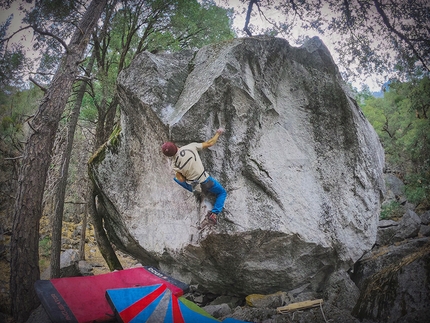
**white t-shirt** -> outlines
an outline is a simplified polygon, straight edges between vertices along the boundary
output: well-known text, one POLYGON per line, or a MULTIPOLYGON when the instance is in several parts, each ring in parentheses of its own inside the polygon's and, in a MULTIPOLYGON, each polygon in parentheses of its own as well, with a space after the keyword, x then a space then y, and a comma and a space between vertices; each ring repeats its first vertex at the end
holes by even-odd
POLYGON ((187 181, 191 181, 198 180, 199 183, 203 182, 209 176, 205 172, 204 167, 201 161, 198 151, 203 149, 202 143, 191 143, 179 148, 177 152, 173 157, 173 169, 177 172, 181 173, 185 177, 187 181))

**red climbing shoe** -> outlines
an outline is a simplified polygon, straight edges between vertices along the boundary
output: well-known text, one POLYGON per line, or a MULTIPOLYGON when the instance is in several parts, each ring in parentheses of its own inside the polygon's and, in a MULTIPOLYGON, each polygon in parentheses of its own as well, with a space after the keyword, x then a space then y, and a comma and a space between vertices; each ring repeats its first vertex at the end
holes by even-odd
POLYGON ((217 223, 217 215, 214 213, 210 211, 209 211, 206 216, 208 220, 211 225, 216 225, 217 223))

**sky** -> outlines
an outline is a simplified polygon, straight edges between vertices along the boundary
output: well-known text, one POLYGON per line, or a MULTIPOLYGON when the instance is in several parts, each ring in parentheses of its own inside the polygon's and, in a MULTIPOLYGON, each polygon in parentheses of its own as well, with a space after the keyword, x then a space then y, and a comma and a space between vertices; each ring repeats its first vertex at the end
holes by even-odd
MULTIPOLYGON (((246 34, 242 31, 245 24, 246 10, 248 2, 244 4, 239 1, 241 0, 215 0, 216 4, 221 7, 233 7, 235 10, 235 18, 232 26, 237 30, 238 37, 246 37, 246 34)), ((0 13, 0 21, 1 23, 5 22, 9 15, 13 12, 14 16, 12 24, 9 30, 12 32, 18 30, 21 24, 22 15, 18 9, 19 5, 26 2, 22 0, 13 1, 11 8, 8 10, 2 10, 0 13)), ((33 51, 31 50, 31 46, 33 39, 33 34, 31 30, 26 30, 13 38, 13 41, 20 43, 27 47, 30 58, 36 58, 33 51)), ((372 77, 361 80, 357 80, 351 84, 360 91, 363 83, 367 84, 372 92, 379 92, 382 84, 376 80, 376 77, 372 77)), ((334 50, 334 39, 327 36, 322 36, 314 32, 310 31, 305 34, 310 37, 316 36, 320 37, 329 50, 335 62, 337 63, 336 53, 334 50)), ((271 27, 261 15, 256 15, 251 18, 251 23, 262 28, 271 27)), ((264 11, 264 14, 268 17, 282 21, 284 18, 275 11, 264 11)), ((294 30, 293 38, 296 38, 303 32, 299 29, 294 30)))
MULTIPOLYGON (((239 32, 238 37, 247 37, 243 29, 245 25, 246 11, 249 0, 245 4, 238 0, 215 0, 216 4, 221 7, 234 7, 236 14, 233 25, 239 32)), ((304 32, 299 28, 293 30, 292 38, 297 39, 302 34, 310 37, 317 36, 320 38, 329 50, 336 64, 338 64, 338 61, 336 53, 334 49, 334 42, 336 39, 332 36, 318 34, 316 31, 308 31, 304 32)), ((382 81, 377 79, 376 75, 375 77, 367 77, 360 80, 352 81, 352 86, 360 90, 362 89, 362 85, 365 84, 369 86, 370 91, 375 92, 381 92, 382 81)), ((257 25, 262 28, 268 28, 272 26, 261 15, 257 14, 251 18, 250 24, 257 25)), ((269 11, 262 9, 265 16, 272 19, 283 22, 281 21, 286 18, 275 10, 269 11)), ((254 6, 253 11, 257 12, 257 10, 254 6)), ((296 45, 291 43, 292 47, 296 45)))
MULTIPOLYGON (((13 19, 10 27, 8 31, 12 33, 17 31, 22 25, 21 21, 24 16, 22 12, 19 9, 20 4, 26 3, 24 2, 26 1, 18 0, 12 2, 11 7, 9 10, 0 9, 0 23, 6 22, 9 16, 13 13, 13 19)), ((35 54, 32 49, 33 35, 32 30, 28 29, 14 36, 11 40, 12 43, 17 43, 21 44, 28 49, 29 58, 34 58, 35 54)))
MULTIPOLYGON (((22 25, 21 21, 24 16, 20 10, 19 9, 20 4, 22 4, 26 2, 21 0, 17 0, 12 2, 10 9, 4 10, 5 9, 0 9, 0 23, 2 23, 6 22, 7 18, 12 14, 14 15, 11 26, 9 28, 10 32, 18 30, 21 25, 22 25)), ((20 42, 23 41, 29 44, 31 43, 32 32, 28 31, 28 32, 23 33, 18 36, 14 38, 14 41, 20 42), (21 37, 25 37, 22 40, 21 37)))

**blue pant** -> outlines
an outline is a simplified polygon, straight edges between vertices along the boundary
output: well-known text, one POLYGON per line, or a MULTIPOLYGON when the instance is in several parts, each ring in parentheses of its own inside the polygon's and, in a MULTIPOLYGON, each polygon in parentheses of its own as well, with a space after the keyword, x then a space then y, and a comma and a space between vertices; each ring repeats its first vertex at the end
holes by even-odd
MULTIPOLYGON (((213 213, 217 214, 221 212, 224 206, 227 195, 226 191, 219 182, 212 177, 211 176, 206 180, 211 180, 214 184, 209 190, 209 192, 214 194, 216 196, 216 200, 212 210, 213 213)), ((179 181, 175 176, 174 181, 180 185, 184 188, 191 192, 193 191, 192 185, 188 184, 189 183, 179 181)))

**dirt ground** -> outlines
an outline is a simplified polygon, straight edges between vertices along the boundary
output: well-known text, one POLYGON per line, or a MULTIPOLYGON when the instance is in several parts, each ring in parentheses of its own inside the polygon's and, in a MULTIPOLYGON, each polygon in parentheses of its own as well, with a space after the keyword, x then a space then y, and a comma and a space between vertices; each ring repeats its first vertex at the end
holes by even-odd
MULTIPOLYGON (((85 261, 93 266, 92 274, 96 275, 110 272, 110 271, 97 245, 95 238, 93 226, 91 224, 87 224, 85 243, 85 261)), ((63 222, 63 230, 62 235, 63 239, 62 244, 62 250, 71 249, 79 250, 80 242, 81 238, 80 234, 82 223, 63 222)), ((39 264, 41 275, 41 279, 49 279, 49 273, 47 271, 49 267, 50 247, 50 240, 46 245, 43 243, 44 239, 42 237, 39 250, 40 258, 39 264), (46 272, 48 275, 46 278, 46 272)), ((124 269, 125 268, 130 268, 138 265, 138 261, 116 249, 117 256, 124 269)), ((41 221, 41 228, 46 228, 49 226, 45 222, 49 220, 45 216, 41 221)), ((47 237, 48 232, 44 232, 45 229, 41 229, 41 238, 45 233, 47 237)))

